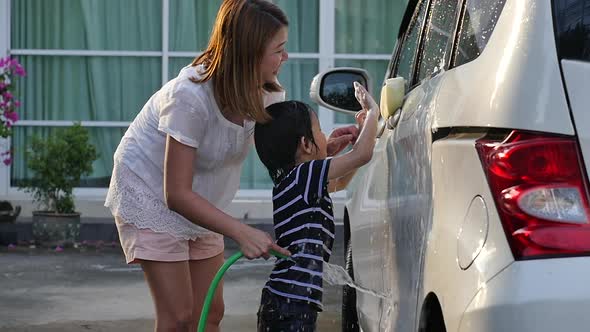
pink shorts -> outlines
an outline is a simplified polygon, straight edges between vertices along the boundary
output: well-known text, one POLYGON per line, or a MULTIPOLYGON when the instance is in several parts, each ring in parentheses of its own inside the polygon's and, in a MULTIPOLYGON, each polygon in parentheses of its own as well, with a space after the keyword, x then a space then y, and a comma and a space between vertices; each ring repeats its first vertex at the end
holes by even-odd
POLYGON ((220 254, 224 251, 224 243, 223 236, 216 233, 208 234, 198 238, 194 241, 181 239, 166 233, 155 232, 149 229, 139 229, 134 225, 126 223, 118 217, 115 217, 117 227, 122 248, 124 252, 127 264, 139 263, 138 260, 143 260, 167 262, 173 262, 193 260, 200 260, 214 257, 220 254))

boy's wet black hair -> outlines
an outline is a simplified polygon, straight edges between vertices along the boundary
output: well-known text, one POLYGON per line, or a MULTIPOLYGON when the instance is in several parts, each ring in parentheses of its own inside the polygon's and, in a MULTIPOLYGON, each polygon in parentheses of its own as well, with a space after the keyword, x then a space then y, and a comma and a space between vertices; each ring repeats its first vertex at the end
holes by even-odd
POLYGON ((269 105, 266 110, 273 119, 266 124, 256 123, 254 132, 255 146, 260 159, 266 167, 272 179, 275 184, 281 181, 296 164, 296 153, 301 137, 303 137, 313 143, 317 149, 317 146, 313 137, 312 126, 312 112, 316 116, 312 108, 308 105, 302 102, 296 101, 287 101, 269 105))

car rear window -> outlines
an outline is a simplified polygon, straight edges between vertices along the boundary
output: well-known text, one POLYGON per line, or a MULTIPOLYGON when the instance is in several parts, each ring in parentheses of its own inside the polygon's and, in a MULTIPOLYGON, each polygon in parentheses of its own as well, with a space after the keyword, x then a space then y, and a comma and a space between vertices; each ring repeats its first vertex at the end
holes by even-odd
POLYGON ((553 0, 553 5, 555 24, 555 29, 558 52, 560 59, 569 59, 586 61, 590 61, 590 0, 553 0))
MULTIPOLYGON (((460 28, 460 32, 455 59, 454 66, 459 66, 474 60, 482 53, 488 42, 504 7, 506 0, 466 0, 465 7, 460 28)), ((519 1, 530 1, 528 0, 516 0, 519 1)))

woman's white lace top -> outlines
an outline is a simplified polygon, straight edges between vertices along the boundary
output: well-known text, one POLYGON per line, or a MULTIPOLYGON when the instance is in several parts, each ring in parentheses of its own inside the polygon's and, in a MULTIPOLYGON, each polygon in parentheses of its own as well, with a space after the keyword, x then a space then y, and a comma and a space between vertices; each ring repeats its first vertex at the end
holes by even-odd
MULTIPOLYGON (((165 232, 184 239, 194 239, 204 232, 209 232, 167 208, 163 193, 163 172, 166 134, 169 134, 179 142, 197 149, 197 156, 194 163, 193 190, 220 209, 226 208, 232 200, 239 187, 242 162, 245 158, 253 141, 254 122, 246 121, 240 126, 226 119, 221 113, 215 101, 211 81, 199 84, 192 83, 188 78, 199 77, 199 68, 190 66, 182 69, 178 76, 167 83, 150 98, 124 135, 114 155, 114 170, 105 204, 113 214, 140 228, 148 228, 158 232, 165 232)), ((284 99, 284 93, 268 95, 265 99, 265 105, 284 99)))

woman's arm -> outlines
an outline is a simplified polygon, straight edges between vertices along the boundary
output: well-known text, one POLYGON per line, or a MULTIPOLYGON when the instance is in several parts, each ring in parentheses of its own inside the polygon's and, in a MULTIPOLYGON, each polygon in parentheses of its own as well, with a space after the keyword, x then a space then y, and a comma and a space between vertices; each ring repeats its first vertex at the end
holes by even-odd
POLYGON ((379 113, 379 107, 363 86, 355 82, 355 96, 363 108, 367 115, 363 114, 364 122, 358 138, 350 151, 340 156, 334 157, 331 162, 328 177, 329 180, 336 179, 346 175, 361 166, 369 162, 372 157, 373 150, 375 143, 379 113))
MULTIPOLYGON (((356 173, 359 168, 355 168, 355 169, 345 175, 330 182, 328 188, 329 192, 334 192, 342 190, 346 188, 356 173)), ((361 130, 365 121, 367 112, 363 110, 358 112, 355 116, 355 120, 357 124, 355 127, 354 125, 347 127, 347 130, 351 130, 355 133, 355 137, 352 142, 354 143, 358 134, 361 130)))
POLYGON ((234 218, 221 211, 208 201, 198 194, 192 191, 193 171, 193 163, 198 156, 197 149, 184 145, 168 135, 166 145, 164 173, 164 191, 166 203, 170 209, 180 214, 192 222, 203 227, 231 238, 239 244, 244 255, 248 258, 269 257, 269 250, 273 249, 283 254, 290 255, 288 251, 275 244, 269 234, 246 225, 234 218))
POLYGON ((347 126, 341 127, 333 130, 327 139, 327 155, 330 157, 336 156, 338 154, 351 143, 355 144, 354 143, 358 137, 359 131, 358 127, 354 125, 347 126))
POLYGON ((336 192, 345 189, 348 185, 352 179, 358 169, 358 168, 337 179, 335 179, 329 182, 328 189, 329 192, 336 192))

